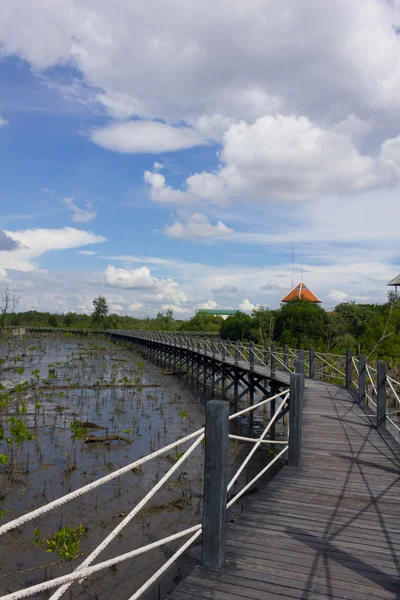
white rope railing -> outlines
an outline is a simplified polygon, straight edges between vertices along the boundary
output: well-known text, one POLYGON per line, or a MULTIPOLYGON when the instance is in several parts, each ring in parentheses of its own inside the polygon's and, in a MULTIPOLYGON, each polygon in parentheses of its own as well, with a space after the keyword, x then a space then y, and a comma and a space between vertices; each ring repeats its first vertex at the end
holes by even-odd
MULTIPOLYGON (((15 600, 28 597, 58 587, 56 591, 51 595, 50 600, 58 600, 67 591, 71 584, 77 580, 81 583, 87 577, 103 569, 144 553, 164 544, 174 541, 188 535, 193 534, 156 573, 131 596, 130 600, 137 600, 165 571, 201 534, 202 526, 198 525, 153 543, 100 563, 91 565, 100 554, 121 532, 143 508, 198 446, 204 439, 204 427, 194 432, 110 474, 42 506, 3 525, 0 529, 0 535, 39 517, 53 509, 58 507, 114 479, 186 442, 196 438, 185 452, 160 480, 129 513, 89 555, 72 573, 27 588, 1 597, 0 600, 15 600)), ((289 391, 283 391, 229 416, 229 420, 237 418, 256 409, 273 400, 281 398, 282 402, 265 430, 258 440, 236 436, 229 436, 242 441, 254 441, 255 445, 230 483, 229 490, 244 469, 258 447, 263 443, 273 443, 273 441, 264 439, 271 427, 278 417, 289 396, 289 391)), ((285 448, 251 481, 256 482, 288 448, 288 443, 280 440, 276 444, 283 444, 285 448)), ((253 483, 249 483, 228 503, 230 507, 248 488, 253 483)))
POLYGON ((202 526, 200 524, 190 528, 134 550, 84 569, 75 571, 71 573, 29 587, 0 597, 0 600, 17 600, 31 596, 51 589, 60 585, 69 585, 78 580, 83 579, 100 571, 111 567, 124 561, 137 556, 161 546, 181 538, 194 532, 196 534, 184 545, 187 547, 188 542, 192 543, 201 533, 202 526))
POLYGON ((124 474, 161 455, 195 437, 204 433, 204 427, 150 454, 127 465, 105 476, 55 500, 50 502, 43 506, 0 526, 0 535, 6 532, 21 526, 31 520, 41 516, 47 512, 64 504, 124 474))
MULTIPOLYGON (((289 397, 289 392, 287 392, 278 408, 259 438, 256 442, 246 458, 235 474, 232 478, 228 485, 228 492, 232 488, 235 482, 238 478, 260 445, 262 441, 265 437, 277 419, 284 406, 286 402, 289 397)), ((251 408, 255 409, 259 407, 258 404, 251 408)))
MULTIPOLYGON (((393 385, 398 385, 400 388, 400 383, 389 376, 387 374, 386 379, 391 389, 393 394, 396 401, 400 404, 400 398, 397 391, 395 389, 393 385)), ((386 419, 400 432, 400 428, 399 424, 394 422, 390 417, 394 415, 398 416, 399 412, 400 411, 395 411, 395 412, 387 414, 386 415, 386 419)))
MULTIPOLYGON (((345 378, 346 377, 345 373, 336 367, 335 365, 323 358, 322 354, 318 353, 315 353, 315 357, 319 358, 321 360, 327 365, 332 368, 340 374, 342 378, 345 378)), ((336 356, 334 355, 329 355, 332 356, 336 356)), ((339 358, 343 358, 341 357, 339 356, 339 358)), ((335 357, 338 358, 338 356, 335 357)))

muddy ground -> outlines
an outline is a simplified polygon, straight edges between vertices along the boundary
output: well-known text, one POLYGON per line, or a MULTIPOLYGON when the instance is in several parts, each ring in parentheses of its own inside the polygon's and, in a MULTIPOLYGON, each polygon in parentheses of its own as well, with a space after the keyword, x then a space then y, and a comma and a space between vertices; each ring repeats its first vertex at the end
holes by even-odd
MULTIPOLYGON (((7 464, 0 464, 0 524, 57 498, 156 450, 197 429, 204 424, 204 398, 181 378, 169 375, 137 354, 132 346, 110 342, 103 337, 87 338, 28 335, 20 340, 0 339, 0 435, 0 455, 7 464), (23 424, 17 432, 11 433, 16 421, 23 424)), ((75 568, 146 494, 187 448, 188 444, 112 481, 20 528, 2 535, 0 549, 0 595, 66 573, 75 568), (76 527, 81 524, 85 529, 77 557, 68 562, 55 553, 47 553, 47 540, 62 527, 76 527)), ((201 522, 204 446, 201 445, 96 561, 106 560, 201 522)), ((65 598, 106 600, 129 598, 172 554, 183 542, 178 541, 102 572, 95 578, 71 587, 65 598)), ((163 598, 191 568, 199 551, 194 548, 142 597, 148 600, 163 598)), ((255 454, 254 459, 233 490, 239 490, 270 457, 272 451, 265 446, 255 454)), ((243 443, 231 442, 230 466, 232 473, 251 447, 243 443)), ((244 416, 234 429, 242 435, 249 435, 248 419, 244 416)), ((268 415, 259 410, 253 427, 257 432, 267 421, 268 415)), ((244 501, 229 513, 232 521, 243 508, 244 501)), ((285 435, 278 426, 277 437, 285 435)))

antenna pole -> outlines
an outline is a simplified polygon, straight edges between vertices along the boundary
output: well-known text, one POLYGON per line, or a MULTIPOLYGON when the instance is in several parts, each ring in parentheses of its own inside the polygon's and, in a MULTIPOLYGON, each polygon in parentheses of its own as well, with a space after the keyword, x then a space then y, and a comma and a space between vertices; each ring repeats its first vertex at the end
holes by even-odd
POLYGON ((294 282, 294 243, 292 246, 292 274, 291 287, 293 290, 294 282))

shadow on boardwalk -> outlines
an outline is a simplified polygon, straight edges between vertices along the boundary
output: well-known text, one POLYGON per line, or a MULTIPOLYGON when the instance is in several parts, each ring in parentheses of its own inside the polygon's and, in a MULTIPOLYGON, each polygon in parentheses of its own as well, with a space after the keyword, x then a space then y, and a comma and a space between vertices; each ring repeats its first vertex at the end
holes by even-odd
POLYGON ((354 600, 375 599, 400 599, 400 447, 385 429, 377 431, 367 410, 357 405, 348 391, 331 385, 307 380, 306 384, 303 429, 303 454, 302 467, 297 469, 285 467, 228 531, 228 548, 226 566, 220 571, 208 570, 200 566, 169 596, 170 600, 210 599, 221 600, 245 599, 266 600, 293 598, 304 600, 316 600, 340 598, 354 600))

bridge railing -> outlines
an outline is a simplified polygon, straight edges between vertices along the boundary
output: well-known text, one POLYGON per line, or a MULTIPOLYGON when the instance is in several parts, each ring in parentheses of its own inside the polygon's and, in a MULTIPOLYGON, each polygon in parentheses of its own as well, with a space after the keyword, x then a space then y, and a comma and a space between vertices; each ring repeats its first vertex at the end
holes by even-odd
POLYGON ((217 339, 215 335, 201 334, 194 332, 178 332, 138 331, 122 332, 98 330, 98 333, 115 333, 128 337, 169 344, 202 352, 213 356, 219 354, 234 361, 246 361, 251 367, 256 365, 267 367, 273 377, 278 371, 289 373, 294 372, 296 363, 299 358, 303 359, 306 377, 342 386, 352 391, 357 399, 366 403, 376 414, 377 427, 384 422, 390 423, 396 431, 400 433, 400 413, 398 413, 398 386, 396 377, 388 376, 386 363, 378 360, 376 367, 368 364, 365 355, 353 356, 348 349, 345 355, 341 355, 316 351, 312 348, 308 351, 289 348, 286 344, 282 349, 272 345, 256 345, 252 343, 236 342, 217 339))
POLYGON ((187 442, 192 443, 175 463, 153 487, 75 570, 69 573, 2 596, 0 600, 17 600, 56 589, 49 600, 57 600, 76 582, 82 583, 84 579, 110 567, 182 538, 188 538, 156 572, 130 596, 128 600, 137 600, 179 557, 192 544, 203 534, 203 564, 213 566, 223 560, 225 551, 224 544, 227 519, 225 512, 280 459, 288 452, 291 463, 295 466, 299 463, 301 446, 300 427, 302 394, 303 384, 293 378, 292 387, 229 416, 229 403, 225 401, 209 401, 206 406, 206 426, 99 479, 4 524, 0 528, 0 535, 21 527, 32 520, 36 520, 51 511, 115 479, 187 442), (205 441, 203 522, 154 542, 104 561, 93 564, 100 554, 124 529, 201 444, 205 441), (278 407, 259 437, 253 438, 229 434, 229 422, 259 409, 272 401, 277 401, 278 407), (263 444, 273 444, 282 446, 278 452, 255 476, 230 498, 228 496, 255 453, 263 444), (228 440, 250 442, 254 445, 228 483, 228 440), (287 440, 273 440, 268 437, 275 422, 289 410, 289 434, 287 440))

